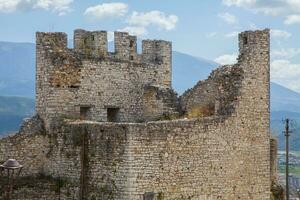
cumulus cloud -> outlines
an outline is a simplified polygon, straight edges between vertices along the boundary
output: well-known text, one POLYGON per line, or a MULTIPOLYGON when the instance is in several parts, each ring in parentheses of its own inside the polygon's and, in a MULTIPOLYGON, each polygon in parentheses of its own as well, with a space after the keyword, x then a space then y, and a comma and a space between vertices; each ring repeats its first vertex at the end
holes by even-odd
POLYGON ((237 17, 227 12, 225 13, 221 13, 218 15, 222 20, 231 25, 239 23, 238 22, 237 17))
POLYGON ((237 61, 237 55, 235 54, 224 54, 226 55, 222 55, 218 57, 214 60, 215 62, 220 64, 223 65, 235 64, 237 61))
POLYGON ((118 29, 118 31, 124 32, 128 32, 131 35, 139 36, 146 35, 147 33, 147 31, 145 27, 140 27, 128 26, 122 29, 118 29))
POLYGON ((116 2, 117 3, 105 3, 90 7, 85 10, 84 15, 85 15, 94 19, 101 20, 106 18, 121 17, 126 15, 128 11, 128 5, 124 3, 120 3, 116 2))
POLYGON ((70 6, 73 1, 74 0, 0 0, 0 12, 8 13, 13 12, 19 10, 27 11, 30 10, 35 10, 39 9, 51 11, 58 13, 59 15, 63 15, 71 11, 71 10, 70 6))
POLYGON ((300 15, 288 15, 285 20, 284 23, 287 25, 295 24, 296 23, 300 23, 300 15))
POLYGON ((246 8, 254 11, 262 13, 266 15, 271 15, 276 16, 284 14, 284 15, 293 12, 300 12, 299 10, 300 6, 300 1, 298 0, 222 0, 223 4, 224 4, 228 6, 233 6, 246 8))
POLYGON ((279 38, 286 39, 291 37, 292 35, 292 34, 288 32, 283 30, 273 29, 271 31, 271 36, 275 38, 279 38))
POLYGON ((272 51, 271 50, 271 55, 273 59, 279 59, 277 58, 283 59, 281 58, 288 59, 293 58, 298 55, 300 54, 300 49, 296 48, 286 48, 288 49, 283 48, 281 49, 276 49, 272 51))
POLYGON ((167 15, 164 13, 160 11, 155 11, 157 10, 148 12, 145 13, 133 12, 131 16, 128 19, 128 23, 132 26, 146 27, 152 25, 162 29, 169 30, 171 30, 175 28, 178 21, 178 17, 175 15, 167 15))
POLYGON ((300 72, 300 64, 296 64, 292 63, 288 60, 275 60, 271 62, 271 77, 272 81, 276 82, 289 88, 298 91, 300 91, 300 78, 299 80, 300 72))

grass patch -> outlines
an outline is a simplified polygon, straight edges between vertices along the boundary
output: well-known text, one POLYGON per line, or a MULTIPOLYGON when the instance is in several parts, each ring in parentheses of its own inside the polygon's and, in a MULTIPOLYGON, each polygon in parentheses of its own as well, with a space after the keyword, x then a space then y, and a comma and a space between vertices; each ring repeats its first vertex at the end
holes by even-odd
POLYGON ((200 118, 214 115, 215 110, 214 105, 215 104, 210 104, 206 106, 195 106, 189 110, 188 111, 187 115, 185 116, 189 119, 196 118, 200 118))

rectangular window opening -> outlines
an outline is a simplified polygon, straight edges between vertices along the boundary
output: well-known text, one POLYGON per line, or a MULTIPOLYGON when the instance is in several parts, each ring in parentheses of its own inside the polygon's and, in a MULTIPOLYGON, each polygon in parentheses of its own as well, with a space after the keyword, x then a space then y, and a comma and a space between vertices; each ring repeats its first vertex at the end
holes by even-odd
POLYGON ((68 86, 68 88, 79 89, 81 87, 78 85, 72 85, 68 86))
POLYGON ((145 194, 144 192, 143 199, 144 200, 152 200, 156 199, 155 196, 156 196, 155 193, 151 192, 146 192, 145 194))
POLYGON ((131 40, 130 43, 130 48, 134 47, 134 41, 131 40))
POLYGON ((243 38, 243 44, 246 45, 248 44, 248 39, 245 35, 243 38))
POLYGON ((118 108, 107 108, 107 121, 110 122, 119 122, 119 113, 120 109, 118 108))
POLYGON ((90 111, 90 107, 84 106, 85 107, 80 107, 80 119, 83 120, 87 120, 89 116, 90 111))

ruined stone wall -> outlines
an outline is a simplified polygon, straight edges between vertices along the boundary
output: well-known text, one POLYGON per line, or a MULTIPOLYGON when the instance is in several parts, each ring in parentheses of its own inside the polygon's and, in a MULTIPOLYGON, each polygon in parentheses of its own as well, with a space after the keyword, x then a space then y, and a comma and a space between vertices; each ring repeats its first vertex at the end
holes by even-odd
MULTIPOLYGON (((119 108, 118 120, 131 122, 137 121, 143 118, 143 112, 142 108, 144 103, 142 99, 145 85, 153 84, 167 89, 171 89, 171 42, 143 40, 143 50, 142 54, 137 54, 136 45, 136 38, 125 33, 115 32, 115 53, 107 52, 107 32, 89 32, 82 30, 76 30, 74 34, 75 49, 67 49, 67 36, 63 33, 37 33, 37 112, 42 118, 46 120, 46 126, 48 127, 52 118, 63 115, 78 119, 80 115, 80 107, 86 107, 88 110, 87 119, 98 121, 107 121, 107 108, 119 108)), ((171 110, 175 105, 169 105, 171 110)))
POLYGON ((187 115, 198 110, 198 112, 207 112, 203 115, 227 115, 231 114, 234 110, 234 108, 240 94, 241 84, 243 77, 243 67, 237 65, 232 66, 223 66, 213 71, 207 79, 203 81, 199 81, 196 86, 191 89, 187 90, 180 98, 180 102, 182 107, 183 112, 187 115))
MULTIPOLYGON (((192 88, 188 90, 180 97, 180 101, 183 111, 187 114, 194 111, 196 109, 205 110, 209 109, 213 111, 209 114, 224 115, 228 115, 234 112, 234 108, 239 101, 246 101, 240 99, 242 89, 248 87, 252 87, 253 84, 260 88, 258 90, 253 87, 255 92, 261 94, 261 101, 269 98, 269 68, 268 70, 269 62, 269 39, 267 33, 267 29, 263 31, 258 31, 254 32, 250 31, 244 32, 239 35, 239 51, 238 64, 223 66, 213 71, 207 79, 199 82, 192 88)), ((260 116, 263 113, 259 113, 260 116)))

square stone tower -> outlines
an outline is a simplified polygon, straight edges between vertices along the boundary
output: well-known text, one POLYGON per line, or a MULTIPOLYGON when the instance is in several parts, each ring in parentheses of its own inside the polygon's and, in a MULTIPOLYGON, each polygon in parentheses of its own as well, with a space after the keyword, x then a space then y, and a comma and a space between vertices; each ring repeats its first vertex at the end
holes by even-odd
POLYGON ((149 97, 149 86, 157 88, 156 92, 161 91, 168 94, 171 99, 176 95, 171 88, 171 80, 172 50, 171 43, 166 41, 150 40, 142 41, 142 54, 137 54, 137 38, 126 33, 122 32, 115 32, 115 52, 108 52, 107 32, 103 31, 96 31, 90 32, 80 29, 74 31, 74 49, 67 48, 67 35, 64 33, 37 33, 36 38, 37 51, 36 78, 36 108, 37 112, 45 121, 47 126, 54 119, 59 116, 97 121, 130 122, 144 121, 148 119, 153 119, 170 112, 176 112, 176 104, 170 104, 168 99, 156 99, 156 94, 149 97), (153 109, 149 110, 152 105, 153 109), (151 102, 153 96, 155 97, 151 102))

